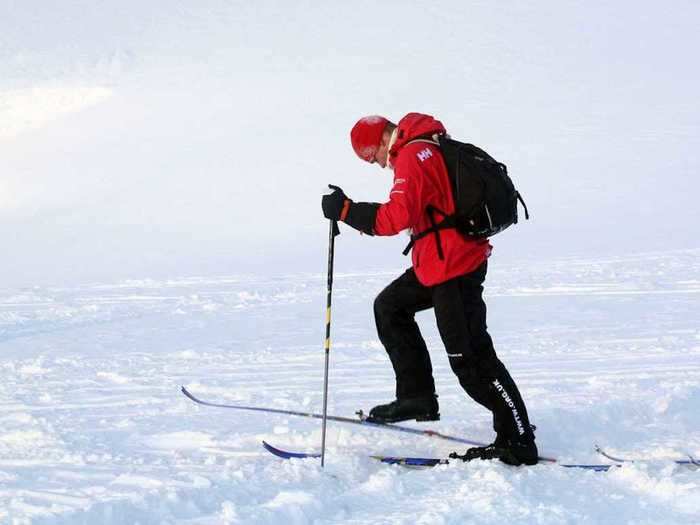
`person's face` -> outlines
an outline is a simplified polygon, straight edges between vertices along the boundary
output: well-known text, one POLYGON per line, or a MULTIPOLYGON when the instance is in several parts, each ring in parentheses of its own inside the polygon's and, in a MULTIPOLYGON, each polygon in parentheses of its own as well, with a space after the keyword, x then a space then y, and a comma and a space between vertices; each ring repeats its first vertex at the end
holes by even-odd
POLYGON ((377 151, 374 156, 372 163, 378 163, 382 168, 386 168, 388 159, 388 149, 389 143, 391 136, 391 132, 387 132, 386 129, 382 135, 382 138, 377 151))

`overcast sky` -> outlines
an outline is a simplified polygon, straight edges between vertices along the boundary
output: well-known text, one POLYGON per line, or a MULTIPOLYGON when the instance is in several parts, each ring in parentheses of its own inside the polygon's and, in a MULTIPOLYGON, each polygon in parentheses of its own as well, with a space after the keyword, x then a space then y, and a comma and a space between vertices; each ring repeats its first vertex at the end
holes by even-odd
MULTIPOLYGON (((327 223, 321 216, 319 200, 328 182, 341 185, 353 200, 385 201, 392 174, 358 161, 349 145, 349 129, 361 115, 380 113, 396 121, 408 111, 431 113, 442 121, 454 137, 476 143, 507 164, 530 209, 533 218, 494 239, 496 257, 544 261, 556 257, 697 248, 700 131, 699 84, 695 55, 700 47, 700 5, 695 2, 437 2, 297 2, 73 1, 56 3, 0 0, 0 229, 5 253, 0 262, 1 287, 136 278, 250 272, 325 271, 327 223)), ((338 248, 339 269, 390 268, 410 264, 399 254, 407 238, 369 239, 346 229, 338 248)))

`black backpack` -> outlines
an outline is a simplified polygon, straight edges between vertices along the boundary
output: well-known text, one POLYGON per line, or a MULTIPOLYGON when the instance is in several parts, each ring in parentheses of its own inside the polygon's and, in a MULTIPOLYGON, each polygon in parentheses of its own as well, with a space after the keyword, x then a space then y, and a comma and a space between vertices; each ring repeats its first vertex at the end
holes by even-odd
POLYGON ((429 139, 416 139, 435 144, 439 146, 445 162, 450 180, 455 208, 454 215, 448 215, 443 211, 431 206, 426 210, 432 223, 431 228, 411 236, 411 242, 404 251, 406 255, 417 240, 432 233, 436 235, 438 254, 442 260, 443 256, 439 233, 441 229, 455 228, 464 235, 476 239, 484 239, 500 232, 518 222, 517 203, 521 202, 525 211, 525 218, 529 219, 527 206, 508 175, 506 166, 496 160, 483 150, 471 144, 466 144, 452 139, 443 134, 429 139), (436 215, 441 215, 444 219, 438 225, 436 215))

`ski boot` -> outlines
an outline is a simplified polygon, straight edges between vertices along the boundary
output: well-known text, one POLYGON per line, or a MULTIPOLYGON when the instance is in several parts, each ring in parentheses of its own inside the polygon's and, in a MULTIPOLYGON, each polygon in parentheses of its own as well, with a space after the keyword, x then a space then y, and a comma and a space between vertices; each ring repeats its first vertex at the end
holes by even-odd
POLYGON ((431 395, 426 397, 398 399, 390 403, 376 406, 372 408, 367 419, 368 422, 385 423, 392 423, 414 419, 417 421, 436 421, 440 419, 439 408, 436 395, 431 395))
POLYGON ((497 437, 495 442, 487 446, 470 448, 462 455, 455 452, 451 453, 449 457, 453 459, 460 459, 464 461, 498 459, 507 464, 515 466, 526 465, 535 465, 538 461, 538 450, 534 440, 524 442, 514 441, 504 438, 497 437))

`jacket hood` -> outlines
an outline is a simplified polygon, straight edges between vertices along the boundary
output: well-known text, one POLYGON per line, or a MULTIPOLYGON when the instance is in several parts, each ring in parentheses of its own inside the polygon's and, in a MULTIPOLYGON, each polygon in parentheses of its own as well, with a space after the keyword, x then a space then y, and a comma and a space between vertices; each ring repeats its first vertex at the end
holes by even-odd
POLYGON ((389 153, 390 158, 395 158, 403 147, 409 142, 419 137, 436 134, 442 134, 446 133, 446 129, 440 121, 429 115, 417 113, 409 113, 400 120, 397 127, 397 137, 389 153))

